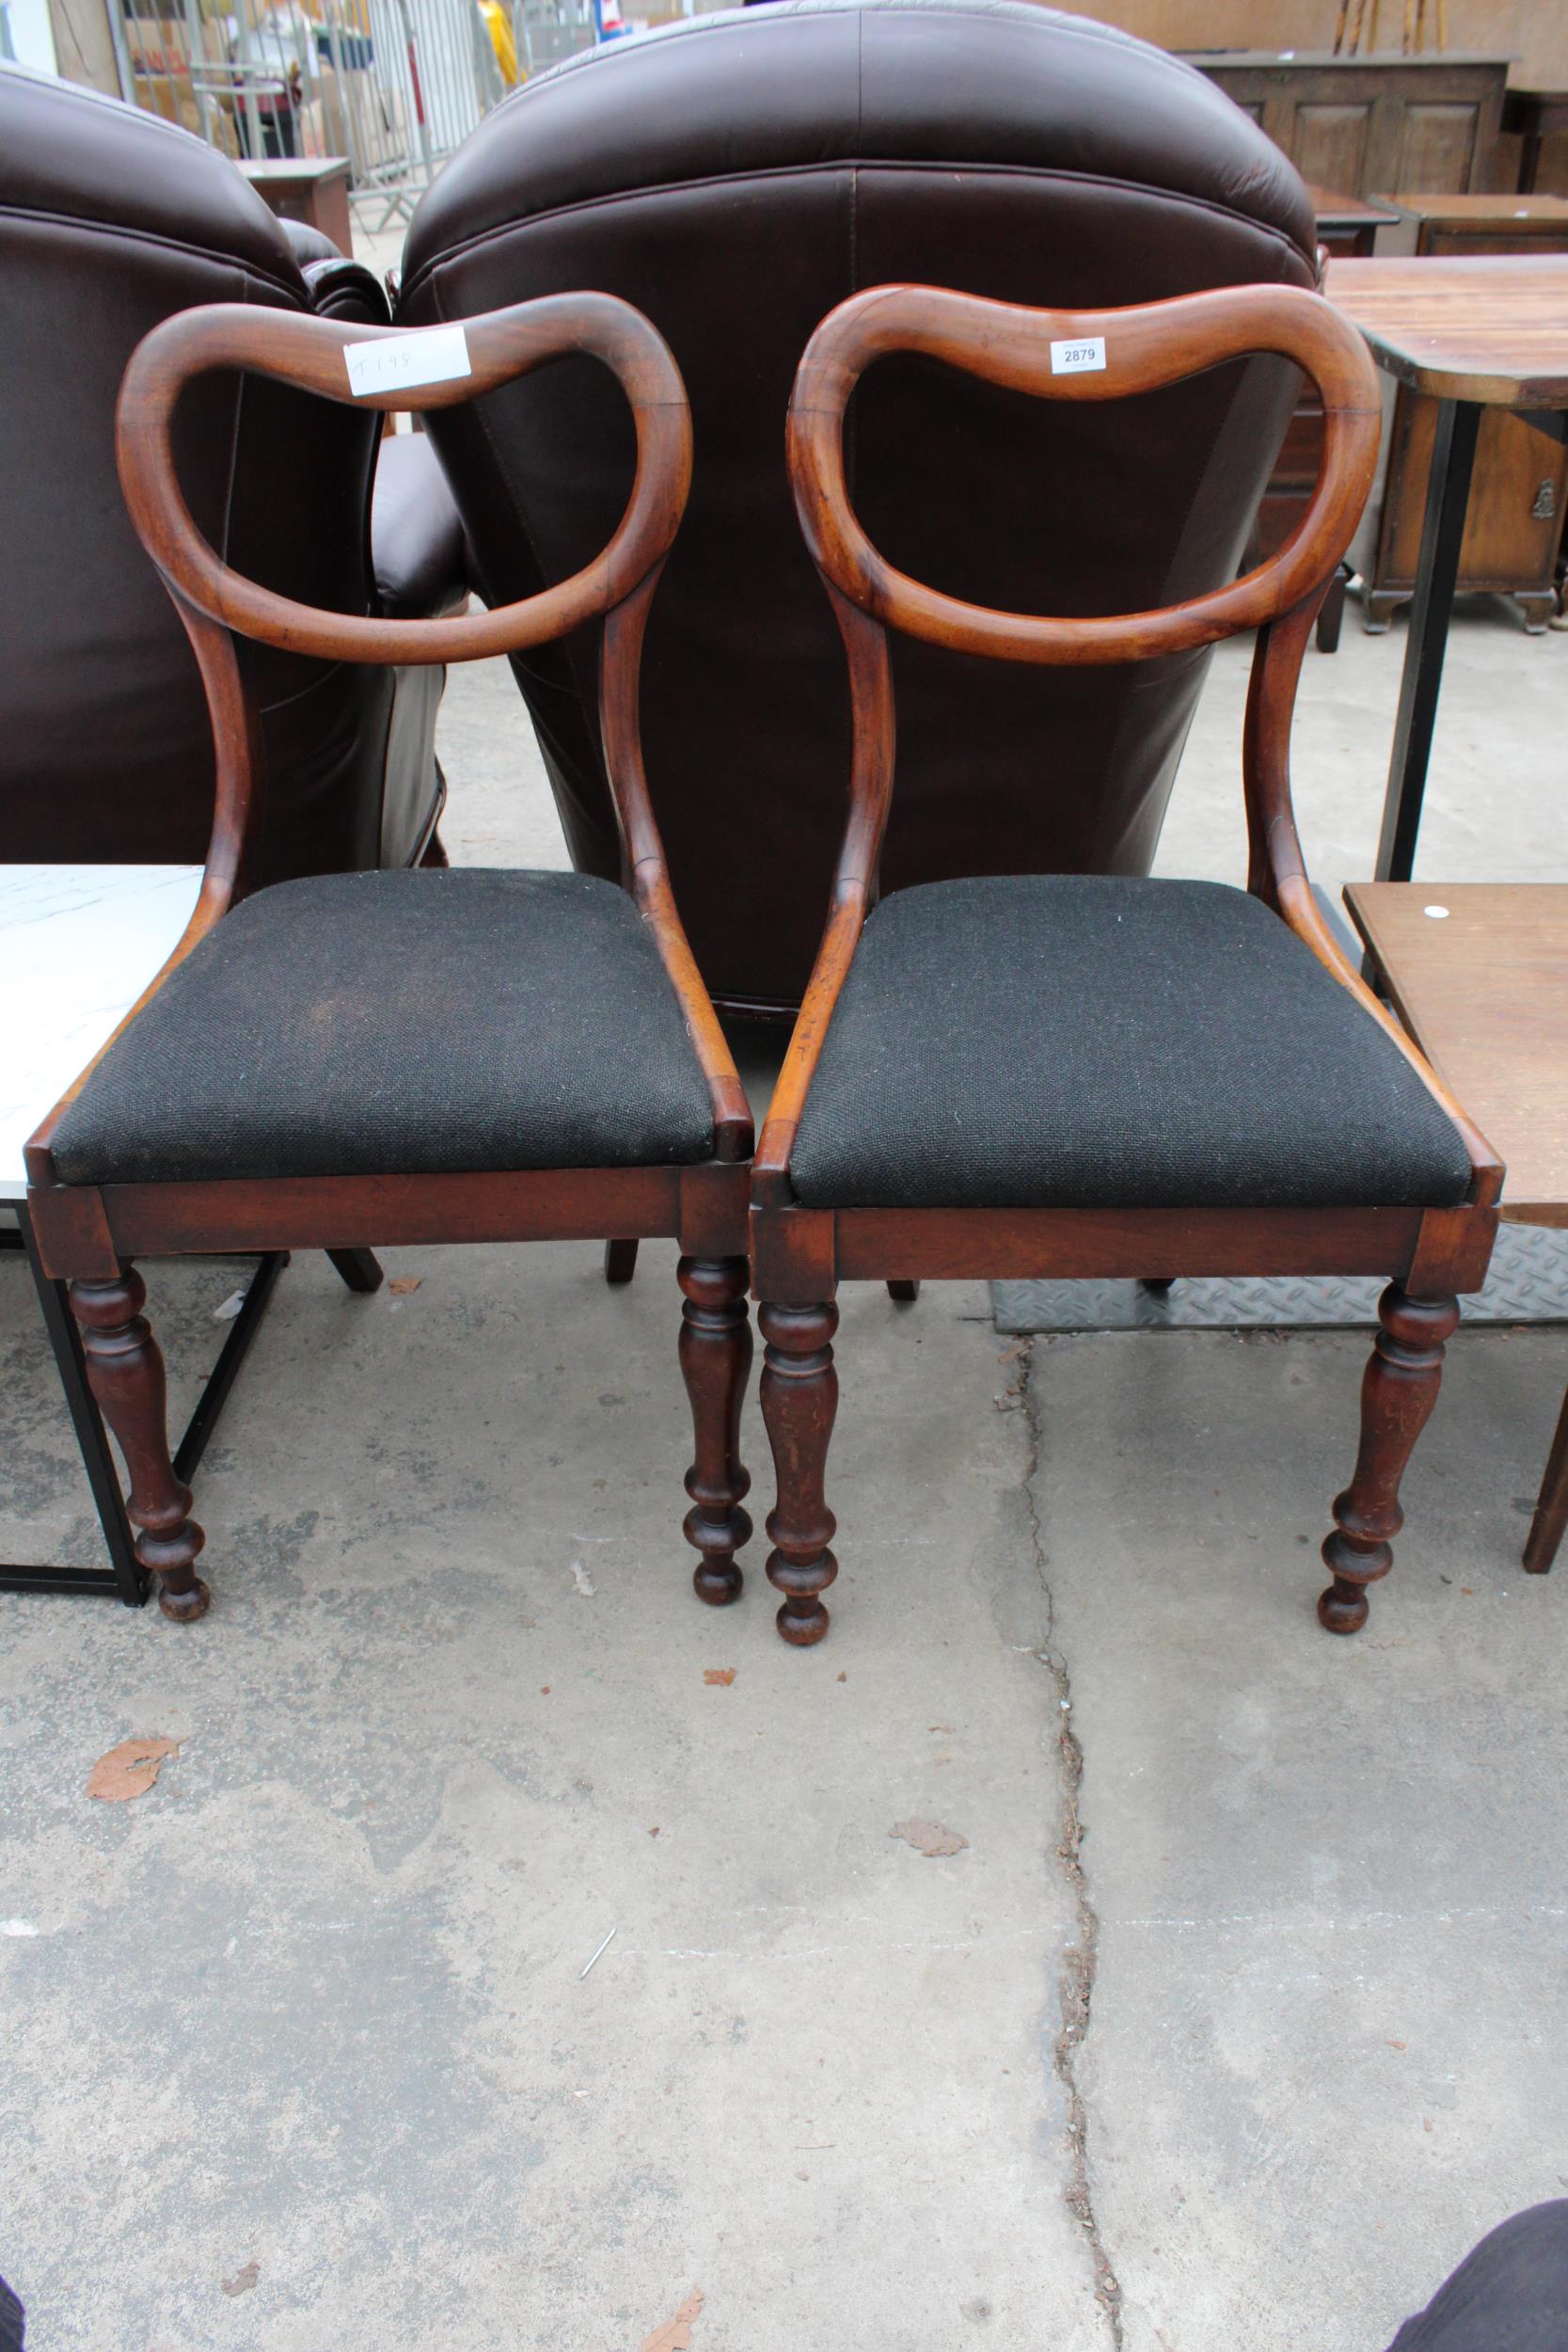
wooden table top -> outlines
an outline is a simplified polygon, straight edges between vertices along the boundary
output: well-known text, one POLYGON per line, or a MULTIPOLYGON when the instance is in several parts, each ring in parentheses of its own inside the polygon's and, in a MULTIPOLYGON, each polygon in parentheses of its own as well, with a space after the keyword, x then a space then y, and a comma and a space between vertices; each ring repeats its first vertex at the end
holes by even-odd
POLYGON ((347 155, 259 160, 241 159, 239 168, 251 183, 265 184, 309 184, 346 175, 352 167, 347 155))
POLYGON ((177 945, 194 907, 203 875, 200 866, 136 866, 0 864, 0 1006, 4 1018, 4 1044, 0 1048, 0 1200, 22 1199, 27 1189, 22 1149, 44 1116, 102 1046, 177 945))
POLYGON ((1378 227, 1394 224, 1401 217, 1398 210, 1390 201, 1382 199, 1371 201, 1315 183, 1307 183, 1307 192, 1319 226, 1358 227, 1369 224, 1378 227))
POLYGON ((1402 191, 1380 197, 1402 214, 1426 221, 1466 227, 1516 230, 1521 235, 1559 232, 1568 224, 1568 199, 1554 194, 1487 194, 1470 195, 1402 191))
POLYGON ((1334 259, 1325 272, 1324 292, 1363 331, 1381 367, 1418 391, 1504 407, 1568 409, 1568 254, 1511 256, 1334 259))
POLYGON ((1501 1214, 1513 1221, 1568 1228, 1568 884, 1451 884, 1422 882, 1349 884, 1344 898, 1402 1021, 1507 1165, 1501 1214))

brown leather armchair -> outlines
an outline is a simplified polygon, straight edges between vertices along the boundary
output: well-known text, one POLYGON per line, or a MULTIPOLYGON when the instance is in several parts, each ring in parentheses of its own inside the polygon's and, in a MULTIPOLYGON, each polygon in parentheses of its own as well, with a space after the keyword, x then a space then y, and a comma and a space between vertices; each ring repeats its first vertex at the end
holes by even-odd
MULTIPOLYGON (((1112 29, 1009 0, 784 0, 782 5, 700 18, 578 58, 526 87, 485 119, 420 202, 406 246, 399 318, 418 326, 582 284, 618 293, 650 314, 674 350, 694 410, 694 490, 649 629, 642 707, 650 779, 689 938, 712 993, 731 1008, 781 1009, 799 999, 824 921, 849 758, 849 700, 833 620, 794 526, 783 448, 791 377, 811 332, 842 298, 876 283, 911 279, 1041 308, 1104 310, 1233 283, 1314 284, 1314 214, 1294 169, 1257 125, 1187 65, 1112 29)), ((1073 616, 1151 609, 1195 596, 1234 574, 1296 391, 1295 370, 1259 358, 1122 404, 1077 405, 1044 417, 1026 397, 901 356, 880 363, 855 397, 851 488, 868 531, 895 564, 974 603, 1073 616)), ((900 787, 881 869, 884 886, 1022 871, 1147 872, 1208 657, 1196 650, 1121 670, 1006 674, 906 641, 895 647, 900 787)), ((630 482, 630 440, 608 396, 574 363, 431 421, 488 594, 509 599, 569 570, 604 538, 630 482)), ((610 876, 619 857, 594 716, 594 644, 587 639, 516 659, 576 864, 610 876)))
MULTIPOLYGON (((213 814, 212 742, 198 672, 182 629, 123 509, 115 471, 114 416, 120 378, 135 345, 157 320, 197 303, 234 300, 385 324, 388 305, 376 279, 313 231, 277 221, 227 159, 172 125, 77 87, 0 68, 0 855, 13 862, 202 863, 213 814)), ((234 564, 296 598, 355 612, 446 612, 467 596, 460 524, 433 451, 420 436, 388 443, 371 515, 381 417, 338 409, 278 387, 232 378, 198 389, 183 413, 182 469, 198 516, 234 564)), ((411 863, 430 849, 443 794, 433 744, 442 672, 378 673, 255 648, 246 666, 261 709, 268 799, 252 880, 258 883, 310 873, 411 863)))

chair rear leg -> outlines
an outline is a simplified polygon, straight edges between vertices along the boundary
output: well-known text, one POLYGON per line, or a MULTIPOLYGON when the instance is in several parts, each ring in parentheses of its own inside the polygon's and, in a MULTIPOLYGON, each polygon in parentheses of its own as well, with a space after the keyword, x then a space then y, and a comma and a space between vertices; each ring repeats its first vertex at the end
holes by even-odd
MULTIPOLYGON (((702 1554, 692 1579, 699 1598, 720 1607, 738 1597, 744 1581, 735 1556, 753 1532, 750 1516, 741 1506, 752 1481, 739 1457, 739 1421, 753 1349, 746 1295, 749 1269, 746 1257, 703 1260, 683 1255, 676 1273, 684 1295, 679 1354, 694 1427, 695 1457, 684 1483, 694 1506, 683 1522, 687 1540, 702 1554)), ((636 1252, 637 1243, 607 1244, 607 1255, 618 1248, 636 1252)))
POLYGON ((373 1253, 366 1248, 344 1248, 326 1251, 330 1262, 345 1284, 352 1292, 368 1295, 376 1292, 385 1279, 383 1270, 373 1253))
POLYGON ((1524 1567, 1532 1574, 1545 1574, 1550 1570, 1568 1522, 1568 1394, 1564 1397, 1523 1557, 1524 1567))
POLYGON ((604 1274, 607 1284, 615 1285, 629 1283, 635 1275, 639 1246, 637 1238, 626 1239, 610 1239, 605 1242, 604 1274))
POLYGON ((782 1638, 796 1646, 813 1645, 828 1633, 829 1613, 817 1597, 836 1580, 837 1563, 829 1546, 837 1525, 824 1496, 826 1463, 836 1409, 838 1387, 832 1343, 839 1320, 836 1306, 831 1300, 808 1306, 760 1304, 757 1320, 767 1344, 760 1390, 762 1409, 775 1465, 776 1501, 766 1530, 773 1548, 767 1564, 768 1578, 785 1597, 775 1620, 782 1638))
POLYGON ((93 1394, 124 1455, 132 1485, 125 1510, 139 1531, 135 1549, 142 1566, 160 1580, 159 1605, 165 1615, 178 1622, 191 1622, 207 1613, 212 1596, 194 1567, 206 1541, 202 1529, 189 1517, 192 1491, 175 1473, 167 1443, 165 1361, 142 1311, 146 1301, 145 1283, 129 1264, 112 1280, 73 1280, 68 1289, 71 1311, 81 1327, 87 1379, 93 1394))
POLYGON ((1446 1342, 1460 1322, 1457 1297, 1415 1300, 1395 1281, 1385 1290, 1377 1308, 1381 1327, 1362 1382, 1360 1447, 1351 1485, 1332 1504, 1336 1527, 1323 1543, 1322 1556, 1334 1581, 1317 1603, 1320 1621, 1331 1632, 1349 1634, 1359 1630, 1370 1615, 1366 1586, 1386 1575, 1392 1565, 1392 1541, 1404 1523, 1398 1498, 1401 1479, 1438 1395, 1446 1342))

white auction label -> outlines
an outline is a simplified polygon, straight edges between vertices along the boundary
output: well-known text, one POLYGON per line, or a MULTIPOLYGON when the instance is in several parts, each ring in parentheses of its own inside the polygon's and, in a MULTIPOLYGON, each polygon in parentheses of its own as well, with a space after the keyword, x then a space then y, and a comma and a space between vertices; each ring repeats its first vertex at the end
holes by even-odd
POLYGON ((1103 337, 1080 341, 1053 341, 1050 346, 1052 372, 1055 373, 1067 373, 1105 370, 1106 365, 1105 345, 1103 337))
POLYGON ((451 326, 392 335, 346 346, 344 356, 351 392, 357 396, 460 379, 472 373, 464 326, 451 326))

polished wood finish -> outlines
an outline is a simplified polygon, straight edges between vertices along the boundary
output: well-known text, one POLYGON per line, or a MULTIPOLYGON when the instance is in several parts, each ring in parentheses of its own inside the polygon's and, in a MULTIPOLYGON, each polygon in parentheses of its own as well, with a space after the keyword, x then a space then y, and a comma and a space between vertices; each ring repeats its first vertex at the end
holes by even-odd
POLYGON ((127 1266, 107 1279, 75 1280, 70 1284, 70 1304, 81 1332, 87 1380, 104 1420, 119 1443, 131 1482, 124 1508, 139 1532, 135 1548, 142 1567, 159 1579, 159 1603, 165 1616, 182 1623, 205 1615, 212 1596, 194 1567, 206 1543, 203 1531, 190 1517, 192 1491, 175 1473, 167 1444, 165 1362, 143 1312, 147 1293, 140 1274, 127 1266))
POLYGON ((1418 1301, 1396 1282, 1387 1287, 1379 1302, 1380 1331, 1364 1375, 1360 1444, 1351 1485, 1332 1504, 1335 1527, 1323 1545, 1322 1558, 1333 1580, 1318 1602, 1319 1619, 1327 1630, 1344 1635, 1361 1629, 1370 1614, 1366 1587, 1387 1574, 1393 1563, 1392 1541, 1404 1524, 1398 1486, 1415 1446, 1437 1399, 1446 1341, 1460 1322, 1457 1296, 1418 1301))
POLYGON ((1397 254, 1401 248, 1419 255, 1456 257, 1560 251, 1562 236, 1568 229, 1568 199, 1555 195, 1477 194, 1450 195, 1438 191, 1403 189, 1382 199, 1394 209, 1400 226, 1385 242, 1386 250, 1397 254))
POLYGON ((1380 367, 1418 392, 1515 410, 1568 408, 1568 257, 1532 253, 1513 256, 1444 257, 1330 261, 1323 289, 1335 307, 1360 327, 1380 367))
POLYGON ((314 1246, 329 1248, 347 1280, 368 1281, 373 1244, 608 1237, 607 1274, 629 1279, 639 1237, 668 1234, 681 1241, 688 1304, 683 1342, 698 1423, 697 1502, 715 1599, 739 1589, 732 1557, 747 1528, 734 1429, 749 1342, 742 1289, 751 1110, 679 923, 645 779, 638 722, 638 680, 648 607, 684 507, 692 461, 689 419, 679 374, 661 338, 642 315, 609 294, 554 295, 464 323, 469 373, 430 385, 406 380, 359 401, 380 410, 443 407, 492 390, 566 353, 594 356, 616 375, 633 414, 637 466, 626 511, 604 549, 578 573, 534 596, 473 616, 404 622, 306 608, 235 574, 196 529, 175 474, 171 426, 184 387, 214 370, 249 372, 339 401, 352 401, 346 354, 370 342, 418 343, 419 336, 230 305, 185 312, 163 323, 138 346, 124 378, 117 424, 120 480, 138 532, 166 581, 198 656, 213 722, 216 767, 214 825, 202 888, 185 934, 128 1020, 242 896, 259 787, 256 733, 230 632, 324 659, 402 664, 466 660, 525 649, 593 622, 603 622, 600 713, 608 772, 624 834, 624 879, 654 940, 706 1080, 713 1118, 713 1159, 692 1166, 68 1186, 55 1169, 50 1140, 84 1073, 28 1142, 29 1210, 43 1263, 72 1285, 72 1301, 99 1356, 105 1414, 124 1442, 145 1507, 137 1556, 161 1575, 172 1613, 191 1615, 199 1537, 168 1458, 158 1353, 140 1313, 140 1279, 123 1270, 133 1255, 314 1246))
POLYGON ((1508 69, 1507 58, 1456 55, 1402 56, 1379 52, 1354 56, 1305 51, 1290 56, 1256 52, 1190 53, 1189 60, 1214 82, 1286 151, 1307 181, 1366 198, 1388 188, 1420 186, 1460 191, 1487 187, 1501 119, 1508 69))
POLYGON ((826 1462, 839 1395, 832 1344, 839 1315, 831 1299, 806 1306, 761 1303, 757 1319, 766 1343, 760 1399, 775 1468, 776 1502, 765 1528, 773 1549, 766 1565, 768 1579, 784 1597, 775 1618, 780 1635, 793 1646, 813 1646, 828 1633, 829 1614, 819 1597, 837 1578, 837 1564, 830 1546, 837 1524, 823 1494, 826 1462))
POLYGON ((1344 892, 1349 911, 1398 1014, 1431 1062, 1470 1106, 1507 1165, 1499 1209, 1505 1220, 1568 1229, 1568 884, 1421 882, 1354 883, 1344 892))
MULTIPOLYGON (((844 303, 819 326, 800 364, 787 442, 799 516, 846 642, 854 721, 848 815, 820 951, 759 1141, 752 1177, 752 1278, 768 1352, 762 1396, 779 1481, 768 1574, 787 1597, 780 1629, 792 1641, 818 1640, 827 1621, 819 1596, 835 1573, 823 1481, 833 1414, 832 1300, 840 1279, 1117 1274, 1155 1279, 1196 1272, 1377 1271, 1409 1286, 1415 1314, 1441 1322, 1459 1290, 1481 1279, 1491 1251, 1501 1169, 1492 1150, 1411 1041, 1347 963, 1310 891, 1291 803, 1288 739, 1300 665, 1322 596, 1343 552, 1371 476, 1378 437, 1378 389, 1361 339, 1317 295, 1261 288, 1232 289, 1106 315, 1030 312, 924 287, 884 287, 844 303), (887 629, 893 626, 960 651, 1064 666, 1149 657, 1258 629, 1242 756, 1250 848, 1248 883, 1395 1042, 1463 1133, 1473 1173, 1462 1210, 815 1209, 795 1200, 790 1153, 828 1027, 871 902, 895 781, 895 713, 887 629), (1164 612, 1068 620, 995 612, 935 592, 895 570, 868 540, 849 503, 841 445, 844 412, 862 370, 890 351, 915 351, 1044 398, 1108 399, 1148 389, 1247 352, 1274 351, 1302 366, 1323 407, 1324 469, 1291 538, 1243 579, 1164 612), (1055 375, 1050 345, 1104 338, 1104 369, 1055 375)), ((1387 1348, 1407 1340, 1385 1327, 1382 1370, 1366 1393, 1361 1467, 1337 1522, 1340 1582, 1361 1589, 1403 1466, 1393 1431, 1417 1428, 1407 1404, 1391 1413, 1387 1348)), ((1336 1585, 1332 1623, 1351 1606, 1336 1585)), ((1290 1039, 1259 1043, 1289 1054, 1290 1039)))
MULTIPOLYGON (((1505 593, 1518 598, 1533 631, 1544 630, 1554 606, 1556 569, 1568 501, 1568 448, 1506 405, 1493 403, 1481 420, 1457 577, 1459 591, 1505 593)), ((1385 250, 1401 238, 1419 261, 1455 262, 1568 256, 1568 202, 1559 198, 1404 194, 1398 198, 1400 224, 1385 240, 1385 250)), ((1375 631, 1414 591, 1423 531, 1428 482, 1437 421, 1439 388, 1402 380, 1396 393, 1377 549, 1366 588, 1368 623, 1375 631)), ((1511 328, 1494 313, 1500 350, 1510 349, 1511 328)), ((1558 314, 1559 345, 1568 342, 1568 324, 1558 314)), ((1488 300, 1482 279, 1479 298, 1488 300)))
MULTIPOLYGON (((1568 1229, 1568 884, 1352 884, 1345 898, 1379 977, 1406 1025, 1434 1064, 1467 1093, 1508 1162, 1499 1213, 1506 1220, 1568 1229)), ((1549 1569, 1568 1522, 1568 1405, 1564 1400, 1524 1555, 1524 1565, 1536 1574, 1549 1569)))
POLYGON ((1368 257, 1375 251, 1379 233, 1399 216, 1388 201, 1372 201, 1312 183, 1307 189, 1313 207, 1319 246, 1330 255, 1368 257))
POLYGON ((739 1457, 739 1424, 753 1347, 746 1301, 750 1270, 745 1254, 716 1260, 680 1259, 677 1277, 684 1295, 680 1361, 693 1417, 696 1456, 684 1483, 694 1506, 683 1522, 686 1538, 702 1556, 692 1577, 697 1597, 713 1605, 723 1605, 737 1597, 743 1581, 734 1556, 751 1537, 752 1520, 741 1505, 752 1481, 739 1457))

